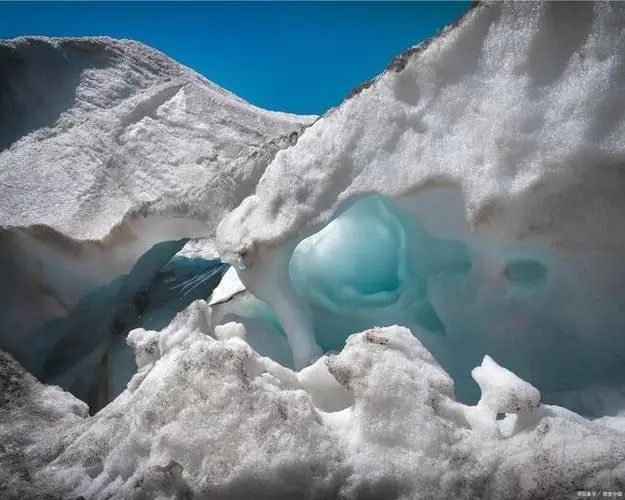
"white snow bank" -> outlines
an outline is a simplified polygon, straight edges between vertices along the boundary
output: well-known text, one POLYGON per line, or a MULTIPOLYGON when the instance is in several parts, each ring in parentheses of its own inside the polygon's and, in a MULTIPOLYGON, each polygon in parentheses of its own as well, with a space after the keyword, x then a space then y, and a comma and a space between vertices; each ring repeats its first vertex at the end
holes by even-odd
POLYGON ((88 409, 86 404, 55 386, 42 385, 8 354, 0 349, 0 498, 40 498, 45 488, 32 482, 32 478, 40 467, 47 465, 61 452, 62 442, 58 438, 68 432, 70 428, 79 425, 88 414, 88 409))
POLYGON ((202 220, 209 226, 206 235, 210 236, 219 220, 252 190, 268 162, 277 150, 296 141, 300 130, 314 119, 266 111, 251 105, 155 50, 137 42, 104 38, 42 38, 30 37, 0 42, 3 63, 9 70, 3 78, 3 101, 9 107, 0 119, 0 182, 3 187, 0 227, 48 226, 71 238, 79 240, 101 240, 128 215, 162 215, 202 220))
MULTIPOLYGON (((135 331, 129 337, 141 368, 126 392, 93 417, 54 433, 46 432, 18 458, 21 464, 39 464, 30 479, 31 492, 90 498, 197 496, 215 498, 420 498, 424 491, 436 498, 502 498, 553 497, 573 494, 580 489, 617 489, 625 474, 622 457, 625 435, 556 407, 544 408, 534 422, 510 434, 486 432, 486 425, 468 425, 471 417, 494 422, 496 418, 454 401, 452 381, 409 330, 399 327, 379 328, 351 336, 342 352, 297 373, 259 356, 238 336, 220 342, 204 334, 210 312, 204 301, 197 301, 163 332, 135 331), (61 445, 52 456, 44 451, 61 445), (322 401, 318 396, 335 396, 322 401)), ((478 373, 490 401, 505 401, 511 392, 525 395, 524 382, 488 360, 478 373)), ((24 484, 3 481, 11 471, 1 468, 5 497, 18 496, 24 484)), ((0 460, 6 459, 6 452, 0 449, 0 460)), ((19 415, 26 422, 34 415, 19 415)))

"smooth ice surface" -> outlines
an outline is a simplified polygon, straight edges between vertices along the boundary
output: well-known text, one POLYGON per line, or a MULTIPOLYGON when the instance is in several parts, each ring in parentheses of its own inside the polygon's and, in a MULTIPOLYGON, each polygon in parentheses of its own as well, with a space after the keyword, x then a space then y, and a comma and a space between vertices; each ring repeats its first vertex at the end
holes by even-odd
POLYGON ((362 198, 352 204, 333 221, 320 231, 300 243, 293 253, 290 264, 290 276, 298 293, 305 299, 313 311, 316 332, 325 348, 339 347, 348 335, 368 327, 389 323, 403 322, 428 331, 435 336, 445 336, 445 327, 433 308, 428 295, 430 286, 447 277, 470 272, 472 265, 469 248, 460 241, 444 240, 432 235, 414 220, 408 212, 395 205, 385 197, 375 195, 362 198))
MULTIPOLYGON (((601 342, 588 347, 588 332, 581 328, 589 311, 583 291, 575 289, 576 280, 569 275, 568 262, 552 250, 530 245, 478 240, 462 229, 463 214, 452 203, 454 192, 441 190, 428 197, 406 197, 394 202, 380 195, 363 196, 348 205, 323 229, 302 241, 293 252, 290 264, 290 276, 296 290, 311 313, 315 340, 324 351, 338 350, 349 334, 375 326, 401 324, 408 326, 456 380, 458 397, 463 401, 478 401, 478 389, 469 376, 471 369, 490 353, 534 383, 540 384, 550 401, 556 401, 589 415, 615 414, 622 407, 624 374, 619 367, 625 353, 623 345, 613 345, 608 353, 601 342), (587 397, 592 390, 607 394, 599 398, 587 397)), ((618 333, 600 330, 596 334, 605 340, 618 333)))

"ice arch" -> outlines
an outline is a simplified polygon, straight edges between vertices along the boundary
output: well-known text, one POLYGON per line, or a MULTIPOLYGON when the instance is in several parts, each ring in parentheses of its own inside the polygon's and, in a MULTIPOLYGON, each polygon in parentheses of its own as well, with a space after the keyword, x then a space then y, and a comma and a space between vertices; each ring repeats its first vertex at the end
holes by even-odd
MULTIPOLYGON (((455 379, 458 394, 469 393, 468 372, 484 352, 542 389, 545 398, 570 396, 578 400, 549 399, 573 409, 601 407, 600 399, 622 401, 625 318, 625 237, 620 228, 625 215, 623 170, 625 117, 622 113, 625 11, 620 3, 598 3, 563 9, 554 3, 481 3, 449 30, 395 58, 385 73, 361 86, 349 99, 310 126, 294 146, 281 151, 267 168, 253 193, 221 221, 216 236, 221 257, 245 265, 240 277, 253 294, 272 305, 300 362, 318 353, 310 339, 324 336, 314 311, 319 301, 310 304, 305 290, 295 291, 289 280, 288 264, 295 245, 334 219, 339 209, 369 193, 380 192, 409 213, 434 237, 466 244, 471 260, 470 272, 427 276, 427 300, 444 328, 437 334, 423 327, 424 341, 455 379), (423 203, 428 190, 441 185, 456 187, 461 206, 423 203), (460 223, 456 232, 437 229, 441 216, 460 223), (621 393, 603 398, 604 389, 621 393), (572 395, 586 387, 583 398, 572 395)), ((387 275, 383 268, 377 274, 392 279, 373 296, 363 276, 351 286, 352 298, 385 299, 404 274, 387 275)), ((316 287, 317 298, 335 300, 320 283, 316 287)), ((345 314, 355 316, 355 307, 344 307, 345 314)), ((333 291, 346 305, 346 293, 333 291)), ((375 323, 390 319, 381 314, 375 323)))
MULTIPOLYGON (((625 355, 625 348, 615 340, 609 353, 603 347, 613 328, 618 333, 620 315, 607 315, 588 299, 583 277, 579 276, 579 260, 540 246, 509 242, 487 234, 473 234, 466 225, 461 192, 454 188, 438 188, 394 200, 379 194, 359 196, 344 204, 331 222, 295 245, 288 243, 277 254, 294 246, 288 267, 288 275, 301 310, 305 309, 316 344, 325 352, 340 350, 349 335, 372 327, 399 324, 409 327, 454 378, 458 397, 465 401, 475 401, 480 394, 469 372, 488 353, 525 378, 542 387, 546 398, 591 415, 613 413, 623 406, 622 388, 625 383, 625 375, 619 366, 625 355), (594 315, 602 317, 601 330, 590 329, 588 319, 594 315), (600 336, 603 341, 593 345, 592 335, 600 336)), ((250 343, 260 352, 292 367, 284 328, 266 305, 249 295, 218 307, 217 322, 240 321, 246 324, 250 343)))

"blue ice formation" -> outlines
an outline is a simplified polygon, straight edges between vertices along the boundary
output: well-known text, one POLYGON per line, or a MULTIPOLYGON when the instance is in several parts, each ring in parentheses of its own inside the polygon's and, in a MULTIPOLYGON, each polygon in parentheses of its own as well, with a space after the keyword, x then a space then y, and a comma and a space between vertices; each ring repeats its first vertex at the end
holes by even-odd
POLYGON ((296 289, 313 310, 317 339, 324 350, 341 348, 346 336, 372 326, 399 323, 412 325, 436 337, 446 336, 445 326, 432 306, 428 293, 430 280, 445 276, 466 275, 472 268, 470 252, 463 242, 438 239, 429 234, 415 222, 413 217, 393 206, 391 201, 378 195, 363 198, 352 204, 322 230, 300 243, 293 254, 290 265, 290 275, 296 289))
POLYGON ((50 321, 41 327, 34 337, 39 340, 37 360, 37 366, 26 366, 45 382, 57 384, 89 403, 92 411, 101 407, 120 393, 136 370, 134 355, 125 342, 126 333, 137 327, 158 330, 164 328, 176 314, 194 300, 208 297, 221 278, 228 266, 219 261, 175 256, 188 240, 184 239, 156 244, 140 258, 128 274, 119 277, 107 286, 96 289, 83 297, 68 316, 50 321))
MULTIPOLYGON (((458 398, 473 403, 479 396, 478 388, 470 377, 470 370, 489 354, 530 382, 540 385, 547 397, 595 384, 614 386, 625 383, 625 373, 618 367, 625 354, 621 346, 608 355, 589 341, 584 291, 575 286, 576 267, 547 249, 512 243, 471 238, 464 234, 437 236, 416 217, 408 202, 403 203, 375 194, 357 198, 345 206, 329 224, 299 243, 291 257, 289 273, 296 292, 311 311, 316 342, 324 352, 340 350, 349 335, 372 327, 397 324, 409 327, 454 378, 458 398)), ((259 352, 274 357, 275 348, 269 348, 265 340, 253 339, 259 324, 265 324, 263 338, 268 338, 267 330, 280 339, 285 335, 266 308, 239 306, 228 318, 249 323, 248 339, 259 352)), ((584 402, 570 401, 568 405, 579 411, 592 413, 584 402)), ((616 324, 605 315, 604 325, 616 324)))

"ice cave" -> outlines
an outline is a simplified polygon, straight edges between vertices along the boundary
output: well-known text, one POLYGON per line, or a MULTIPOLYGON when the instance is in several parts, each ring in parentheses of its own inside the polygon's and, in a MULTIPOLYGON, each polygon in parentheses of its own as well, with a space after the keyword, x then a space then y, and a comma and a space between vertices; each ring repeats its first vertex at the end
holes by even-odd
POLYGON ((625 3, 480 2, 436 36, 396 56, 383 73, 359 86, 339 105, 317 118, 259 109, 143 43, 116 39, 23 37, 0 41, 0 388, 0 499, 418 499, 425 498, 536 499, 625 496, 625 106, 625 3))

